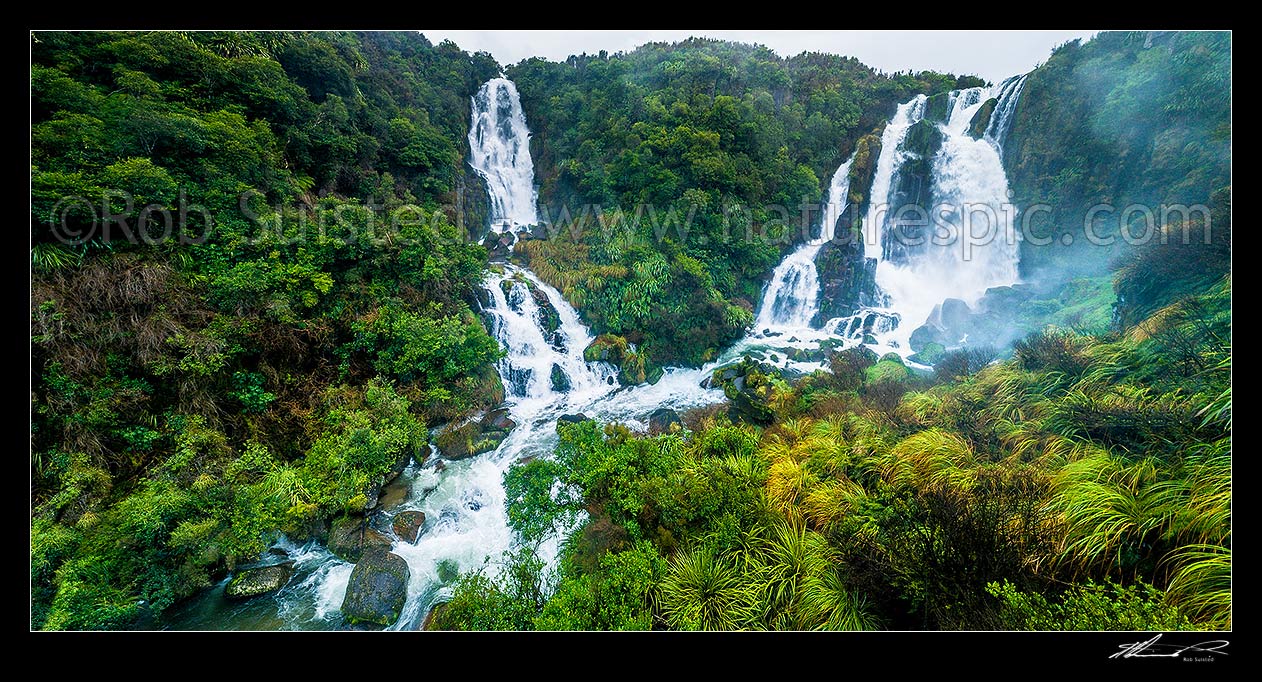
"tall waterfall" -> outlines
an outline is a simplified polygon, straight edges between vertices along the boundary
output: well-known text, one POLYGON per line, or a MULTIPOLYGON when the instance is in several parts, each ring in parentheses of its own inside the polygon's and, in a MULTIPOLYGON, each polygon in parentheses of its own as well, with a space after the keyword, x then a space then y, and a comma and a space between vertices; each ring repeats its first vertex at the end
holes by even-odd
POLYGON ((515 84, 504 78, 495 78, 484 84, 472 99, 470 129, 468 135, 471 165, 487 182, 490 199, 492 229, 501 232, 511 231, 515 226, 531 225, 538 222, 532 158, 529 151, 529 132, 515 84))
POLYGON ((793 251, 776 267, 765 291, 756 322, 756 329, 808 329, 819 308, 820 284, 815 260, 822 246, 833 239, 836 224, 846 207, 849 190, 849 174, 854 155, 838 168, 832 177, 821 222, 821 234, 817 240, 808 240, 793 251))
MULTIPOLYGON (((910 354, 909 337, 946 298, 958 298, 973 306, 989 287, 1014 284, 1018 279, 1019 237, 1013 223, 1014 210, 1008 203, 1008 184, 1001 160, 999 145, 1006 134, 1025 77, 1011 78, 992 88, 972 88, 949 93, 947 115, 935 125, 942 142, 929 161, 928 193, 911 176, 903 177, 916 163, 923 169, 926 160, 908 146, 909 131, 926 118, 927 99, 923 94, 900 106, 884 131, 864 227, 866 256, 876 260, 876 282, 884 305, 874 311, 898 322, 876 331, 878 350, 910 354), (980 140, 969 133, 971 121, 988 99, 997 98, 992 118, 980 140), (908 185, 918 188, 910 199, 908 185), (909 204, 922 210, 906 209, 909 204)), ((854 327, 854 319, 830 321, 829 330, 837 331, 854 327)))

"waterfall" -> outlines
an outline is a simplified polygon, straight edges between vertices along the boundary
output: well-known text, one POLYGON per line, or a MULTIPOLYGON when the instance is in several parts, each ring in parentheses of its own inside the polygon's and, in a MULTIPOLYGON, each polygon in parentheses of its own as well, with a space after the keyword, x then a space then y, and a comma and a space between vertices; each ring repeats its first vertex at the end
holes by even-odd
POLYGON ((899 106, 882 133, 881 148, 873 181, 869 194, 871 198, 864 222, 865 246, 865 255, 870 253, 879 261, 889 257, 885 250, 882 212, 887 209, 892 182, 896 170, 907 158, 907 154, 901 150, 901 146, 911 126, 923 117, 926 97, 921 95, 908 102, 899 106))
MULTIPOLYGON (((781 367, 809 373, 823 364, 817 360, 790 359, 788 351, 818 351, 819 340, 838 335, 852 345, 872 334, 877 351, 909 354, 908 336, 945 297, 974 301, 987 287, 1016 281, 1017 252, 1010 215, 991 226, 1000 239, 975 247, 966 259, 960 244, 897 246, 887 211, 910 164, 927 161, 904 147, 910 129, 925 118, 926 97, 919 96, 900 106, 884 130, 864 226, 865 257, 875 262, 879 306, 827 321, 820 330, 809 327, 819 308, 820 282, 814 261, 846 207, 852 158, 840 166, 831 179, 819 237, 796 248, 775 270, 761 302, 757 329, 701 369, 667 368, 657 385, 617 387, 614 367, 582 359, 593 336, 561 294, 526 269, 504 264, 486 275, 483 314, 506 355, 495 365, 505 386, 508 415, 517 425, 493 451, 456 461, 443 460, 441 451, 422 467, 412 466, 401 477, 410 487, 397 511, 422 510, 427 520, 415 544, 395 540, 391 550, 409 563, 410 577, 404 611, 390 629, 417 629, 432 606, 450 598, 452 586, 440 578, 440 565, 495 574, 497 558, 517 542, 508 524, 502 475, 515 463, 528 456, 549 457, 557 443, 556 418, 579 412, 603 422, 617 421, 641 430, 649 413, 661 406, 681 410, 723 401, 723 391, 698 385, 715 368, 751 353, 781 367), (557 371, 565 376, 560 387, 552 379, 557 371)), ((929 194, 936 202, 960 206, 970 202, 995 207, 1006 200, 1007 183, 998 154, 1024 80, 1017 77, 991 90, 969 89, 950 94, 948 117, 938 126, 943 142, 932 158, 929 194), (999 99, 983 140, 973 139, 967 132, 973 115, 991 96, 999 99)), ((278 546, 297 562, 293 581, 273 597, 239 604, 223 600, 222 582, 169 620, 168 627, 187 629, 330 629, 341 625, 340 608, 353 567, 313 541, 300 547, 282 539, 278 546)), ((529 133, 513 83, 498 77, 485 84, 474 98, 470 133, 471 165, 488 180, 494 230, 536 223, 533 168, 528 149, 529 133)), ((547 565, 555 565, 562 533, 557 533, 537 549, 547 565)), ((943 216, 944 230, 958 236, 968 217, 958 210, 943 216)))
POLYGON ((538 222, 533 166, 529 150, 529 132, 515 84, 504 78, 495 78, 484 84, 472 98, 470 129, 468 135, 471 166, 486 180, 490 201, 492 230, 506 232, 517 226, 533 225, 538 222))
POLYGON ((1012 123, 1014 113, 1028 75, 1009 77, 998 86, 998 101, 985 133, 986 137, 994 143, 1002 154, 1002 145, 1005 140, 1012 123))
POLYGON ((1001 160, 999 144, 1007 132, 1025 77, 1007 79, 994 88, 972 88, 949 93, 947 117, 935 126, 941 143, 930 160, 907 148, 908 132, 925 119, 927 98, 923 94, 900 106, 885 129, 871 192, 872 201, 864 223, 865 255, 876 261, 876 281, 882 306, 827 323, 825 329, 838 334, 856 327, 854 319, 876 313, 896 323, 882 323, 868 330, 877 338, 876 350, 910 355, 909 337, 946 298, 957 298, 973 306, 989 287, 1009 285, 1018 281, 1019 237, 1013 225, 1014 210, 1008 203, 1008 184, 1001 160), (970 124, 979 109, 993 96, 998 101, 983 139, 974 139, 969 133, 970 124), (915 168, 924 168, 928 160, 928 191, 907 202, 906 186, 920 187, 915 168), (909 205, 921 209, 900 215, 909 205))
MULTIPOLYGON (((392 550, 406 560, 411 570, 408 598, 400 618, 390 629, 418 628, 431 606, 450 597, 450 587, 441 584, 438 573, 439 562, 448 561, 465 571, 481 568, 486 558, 488 575, 495 575, 497 558, 516 542, 508 523, 502 475, 524 456, 546 456, 556 444, 555 422, 560 415, 578 410, 616 389, 615 369, 604 363, 586 363, 581 354, 593 337, 559 293, 536 278, 531 272, 511 266, 488 276, 484 285, 491 298, 487 311, 492 332, 505 348, 506 356, 496 365, 506 387, 508 416, 518 425, 494 451, 465 460, 449 463, 429 488, 413 484, 413 499, 403 506, 426 513, 427 525, 415 544, 396 542, 392 550), (540 303, 554 308, 561 322, 554 333, 548 331, 540 303), (564 372, 570 384, 569 390, 555 391, 550 380, 554 365, 564 372)), ((554 564, 559 548, 555 538, 538 549, 542 559, 554 564)))
POLYGON ((836 224, 846 207, 849 190, 849 174, 854 155, 838 168, 832 177, 821 222, 820 239, 807 241, 799 246, 776 267, 765 290, 756 322, 756 329, 808 329, 819 308, 818 299, 820 284, 815 260, 822 246, 833 239, 836 224))

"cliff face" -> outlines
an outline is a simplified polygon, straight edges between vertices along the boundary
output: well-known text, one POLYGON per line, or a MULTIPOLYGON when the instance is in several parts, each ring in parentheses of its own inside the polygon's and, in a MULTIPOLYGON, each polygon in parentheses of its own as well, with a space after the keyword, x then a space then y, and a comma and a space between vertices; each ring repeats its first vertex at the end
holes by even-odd
POLYGON ((1209 204, 1212 193, 1230 183, 1231 34, 1224 32, 1105 32, 1085 44, 1075 40, 1057 49, 1044 64, 1030 73, 1015 112, 1012 128, 1004 147, 1004 160, 1020 222, 1030 207, 1041 204, 1049 208, 1032 220, 1029 230, 1037 239, 1025 241, 1022 252, 1023 277, 1047 270, 1068 273, 1096 274, 1107 270, 1110 261, 1128 250, 1119 234, 1123 209, 1134 202, 1153 211, 1156 224, 1164 222, 1161 204, 1209 204), (1097 214, 1094 232, 1113 244, 1090 244, 1082 228, 1089 211, 1100 203, 1109 205, 1097 214), (1054 240, 1045 247, 1033 243, 1042 237, 1054 240))

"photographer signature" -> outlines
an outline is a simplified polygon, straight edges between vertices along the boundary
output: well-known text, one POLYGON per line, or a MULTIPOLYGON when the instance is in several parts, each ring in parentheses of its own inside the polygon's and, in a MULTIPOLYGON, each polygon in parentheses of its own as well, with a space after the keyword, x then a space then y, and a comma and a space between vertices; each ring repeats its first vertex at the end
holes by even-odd
POLYGON ((1177 658, 1187 653, 1219 654, 1228 655, 1223 649, 1230 643, 1226 640, 1211 640, 1190 645, 1158 644, 1163 634, 1158 634, 1147 641, 1130 643, 1119 645, 1119 651, 1111 655, 1109 659, 1124 658, 1177 658))

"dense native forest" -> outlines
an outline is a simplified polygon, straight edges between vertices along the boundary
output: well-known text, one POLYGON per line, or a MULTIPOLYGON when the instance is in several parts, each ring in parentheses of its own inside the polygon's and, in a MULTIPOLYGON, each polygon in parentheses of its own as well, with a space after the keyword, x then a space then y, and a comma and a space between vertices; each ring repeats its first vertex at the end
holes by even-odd
MULTIPOLYGON (((792 378, 752 358, 714 372, 731 401, 685 413, 680 425, 646 434, 594 420, 559 421, 557 448, 514 465, 504 477, 509 524, 523 542, 489 570, 439 571, 452 593, 427 625, 439 629, 1219 629, 1231 627, 1230 34, 1109 33, 1060 47, 1029 75, 1004 156, 1017 206, 1054 205, 1042 228, 1059 239, 1097 201, 1205 204, 1209 214, 1171 215, 1153 229, 1194 238, 1118 242, 1105 251, 1024 249, 1022 274, 1048 282, 1025 310, 1031 332, 1010 347, 945 350, 928 373, 861 347, 829 351, 826 370, 792 378), (551 567, 532 548, 565 519, 579 522, 551 567)), ((471 96, 502 68, 490 56, 405 33, 153 33, 33 33, 31 76, 31 628, 55 630, 161 628, 164 614, 258 557, 278 537, 326 539, 338 519, 370 508, 387 473, 430 454, 431 430, 481 414, 505 400, 495 363, 504 353, 479 314, 481 281, 488 268, 486 190, 466 162, 471 96), (150 204, 190 218, 160 240, 98 219, 150 204)), ((605 343, 623 348, 623 381, 644 383, 667 365, 700 365, 751 326, 761 287, 782 255, 807 236, 763 207, 818 204, 835 167, 858 149, 852 176, 871 175, 881 130, 899 102, 983 83, 972 76, 879 73, 850 58, 806 53, 787 59, 760 47, 697 39, 552 62, 534 58, 503 69, 521 91, 548 235, 518 243, 513 257, 561 292, 605 343), (656 214, 618 223, 646 203, 656 214)))

